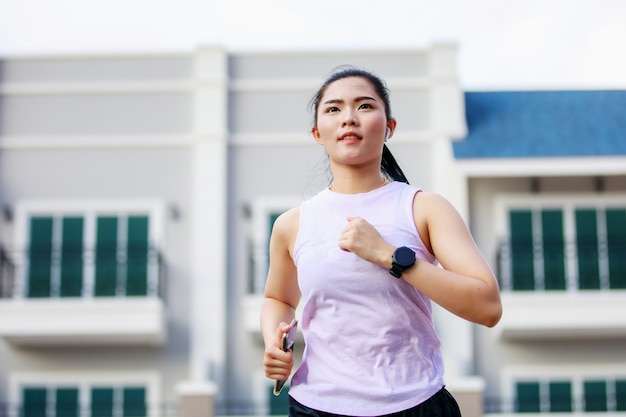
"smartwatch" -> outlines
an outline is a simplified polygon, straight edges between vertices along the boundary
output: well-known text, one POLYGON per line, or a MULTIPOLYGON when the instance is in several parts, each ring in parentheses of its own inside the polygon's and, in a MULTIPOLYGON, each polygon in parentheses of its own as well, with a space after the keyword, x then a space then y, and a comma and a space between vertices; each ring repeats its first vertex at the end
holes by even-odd
POLYGON ((392 256, 392 268, 389 270, 390 274, 399 279, 404 271, 411 267, 415 264, 416 257, 415 256, 415 252, 407 247, 403 246, 395 249, 392 256))

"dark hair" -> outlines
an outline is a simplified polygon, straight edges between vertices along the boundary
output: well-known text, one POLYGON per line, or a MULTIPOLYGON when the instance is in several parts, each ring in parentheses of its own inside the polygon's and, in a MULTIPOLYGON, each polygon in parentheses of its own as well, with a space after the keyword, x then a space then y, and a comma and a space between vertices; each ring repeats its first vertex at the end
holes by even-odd
MULTIPOLYGON (((329 77, 325 80, 311 100, 310 107, 313 112, 313 123, 317 126, 317 114, 321 99, 329 85, 336 81, 346 78, 355 77, 360 77, 368 80, 383 101, 387 120, 392 119, 390 103, 390 93, 385 81, 373 73, 357 67, 351 66, 342 66, 333 71, 329 77)), ((384 175, 395 181, 409 183, 406 177, 388 147, 384 143, 381 164, 381 170, 384 175)))

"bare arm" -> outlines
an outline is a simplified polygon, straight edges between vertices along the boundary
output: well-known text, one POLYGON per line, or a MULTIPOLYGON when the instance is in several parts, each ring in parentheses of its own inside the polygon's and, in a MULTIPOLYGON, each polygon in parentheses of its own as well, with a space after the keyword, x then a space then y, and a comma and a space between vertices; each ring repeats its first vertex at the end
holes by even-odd
MULTIPOLYGON (((467 227, 456 209, 444 198, 436 194, 419 192, 414 201, 414 218, 421 237, 440 263, 443 269, 418 259, 415 265, 402 274, 402 278, 447 310, 467 320, 490 327, 494 326, 499 321, 502 311, 498 285, 494 274, 476 245, 467 227)), ((362 258, 378 264, 387 269, 391 269, 391 258, 395 247, 383 240, 377 230, 362 218, 350 218, 348 224, 340 236, 339 245, 342 249, 353 252, 362 258)))
POLYGON ((297 281, 297 273, 292 256, 292 252, 299 221, 299 213, 298 209, 293 209, 278 217, 274 225, 270 242, 270 262, 260 320, 262 333, 265 345, 264 366, 266 377, 273 379, 287 379, 293 366, 293 357, 292 352, 283 352, 281 344, 282 333, 288 331, 290 322, 295 316, 295 310, 300 298, 300 293, 297 281))
POLYGON ((424 262, 417 262, 415 266, 404 273, 402 277, 443 307, 462 318, 490 327, 495 326, 501 317, 502 311, 499 289, 495 275, 479 250, 462 218, 453 206, 445 199, 437 194, 427 193, 418 193, 414 203, 414 216, 418 227, 443 269, 424 262))

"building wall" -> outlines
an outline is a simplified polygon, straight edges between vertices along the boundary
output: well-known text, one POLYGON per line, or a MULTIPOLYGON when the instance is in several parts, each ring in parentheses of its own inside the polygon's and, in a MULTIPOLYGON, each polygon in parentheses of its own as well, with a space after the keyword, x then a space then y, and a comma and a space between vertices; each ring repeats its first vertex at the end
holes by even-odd
POLYGON ((191 286, 190 261, 191 197, 191 150, 188 144, 192 128, 191 56, 120 56, 10 57, 0 60, 0 203, 12 216, 3 218, 0 228, 3 246, 10 252, 23 252, 26 229, 20 218, 20 206, 35 206, 44 211, 60 205, 80 211, 80 207, 125 207, 137 205, 155 206, 166 215, 150 219, 159 236, 158 248, 167 260, 166 319, 166 341, 158 346, 90 343, 85 347, 68 342, 55 347, 40 344, 21 346, 0 338, 0 402, 16 401, 11 396, 11 382, 28 374, 46 380, 74 372, 77 379, 89 379, 91 375, 140 375, 150 375, 146 380, 157 381, 150 396, 158 401, 157 407, 177 401, 175 390, 177 384, 188 377, 189 360, 190 316, 188 301, 191 286))
MULTIPOLYGON (((93 329, 77 335, 83 344, 74 343, 57 334, 54 346, 36 341, 23 346, 0 325, 0 390, 0 402, 17 399, 20 382, 82 380, 92 374, 103 380, 133 380, 133 374, 150 386, 149 397, 160 404, 184 402, 182 410, 194 409, 207 396, 215 395, 218 412, 236 413, 269 411, 271 382, 262 376, 263 347, 257 322, 267 260, 266 247, 271 215, 292 207, 330 183, 327 157, 310 136, 312 117, 307 104, 320 83, 337 65, 352 64, 374 71, 388 82, 398 128, 388 144, 412 184, 444 194, 467 216, 465 179, 455 170, 449 140, 461 138, 465 132, 462 95, 456 73, 456 46, 444 44, 418 50, 230 53, 215 47, 201 47, 189 53, 162 55, 3 57, 0 61, 0 204, 8 214, 0 220, 1 244, 11 251, 20 251, 26 240, 28 207, 145 205, 159 214, 154 218, 158 247, 165 260, 167 276, 163 305, 166 331, 151 335, 159 344, 135 340, 133 346, 124 345, 121 332, 104 344, 93 329)), ((439 310, 435 318, 441 333, 450 386, 458 388, 474 410, 481 384, 467 377, 473 374, 471 326, 439 310)), ((10 300, 0 300, 0 315, 14 308, 10 300)))
MULTIPOLYGON (((541 291, 519 291, 503 290, 503 320, 495 329, 475 328, 475 372, 485 378, 488 411, 510 413, 514 410, 514 391, 516 381, 573 381, 575 411, 580 411, 583 405, 582 380, 621 380, 626 376, 623 323, 612 324, 623 312, 624 291, 620 289, 582 290, 571 288, 567 290, 541 291), (551 329, 512 337, 506 335, 511 319, 518 317, 526 323, 526 329, 551 329), (536 317, 538 307, 544 317, 536 317)), ((569 207, 591 208, 596 207, 626 207, 626 175, 602 175, 601 170, 598 175, 521 177, 476 177, 469 180, 470 223, 477 242, 492 265, 497 269, 499 244, 509 233, 502 225, 505 215, 503 203, 512 199, 520 206, 556 208, 569 207)), ((573 242, 569 239, 567 252, 574 250, 573 242)), ((594 259, 599 254, 590 252, 584 255, 594 259)), ((599 158, 597 164, 599 171, 604 164, 599 158)), ((575 237, 569 229, 566 234, 570 238, 575 237)))

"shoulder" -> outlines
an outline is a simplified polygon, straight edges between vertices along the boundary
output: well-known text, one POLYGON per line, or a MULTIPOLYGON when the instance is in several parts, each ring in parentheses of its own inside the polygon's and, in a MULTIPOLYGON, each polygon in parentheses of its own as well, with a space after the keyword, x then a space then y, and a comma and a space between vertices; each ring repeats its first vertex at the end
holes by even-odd
POLYGON ((272 231, 272 237, 275 239, 279 239, 291 246, 297 234, 299 225, 300 213, 300 207, 295 207, 290 209, 278 216, 274 223, 272 231))
POLYGON ((450 202, 446 198, 441 195, 436 193, 423 191, 420 191, 416 193, 414 201, 414 208, 425 214, 435 212, 435 213, 439 210, 447 210, 453 208, 450 202))
POLYGON ((297 225, 299 220, 300 214, 300 207, 294 207, 284 212, 278 216, 274 224, 275 229, 277 227, 281 229, 286 228, 290 228, 297 225))
POLYGON ((441 219, 448 219, 451 217, 458 217, 459 213, 453 205, 446 198, 439 194, 431 192, 419 191, 415 196, 413 207, 415 219, 416 221, 425 221, 429 222, 441 219))
POLYGON ((446 224, 459 226, 460 216, 457 211, 453 206, 446 198, 439 194, 431 192, 420 191, 415 194, 413 205, 413 214, 416 227, 428 249, 432 252, 431 241, 431 234, 436 230, 441 230, 441 226, 446 224))

